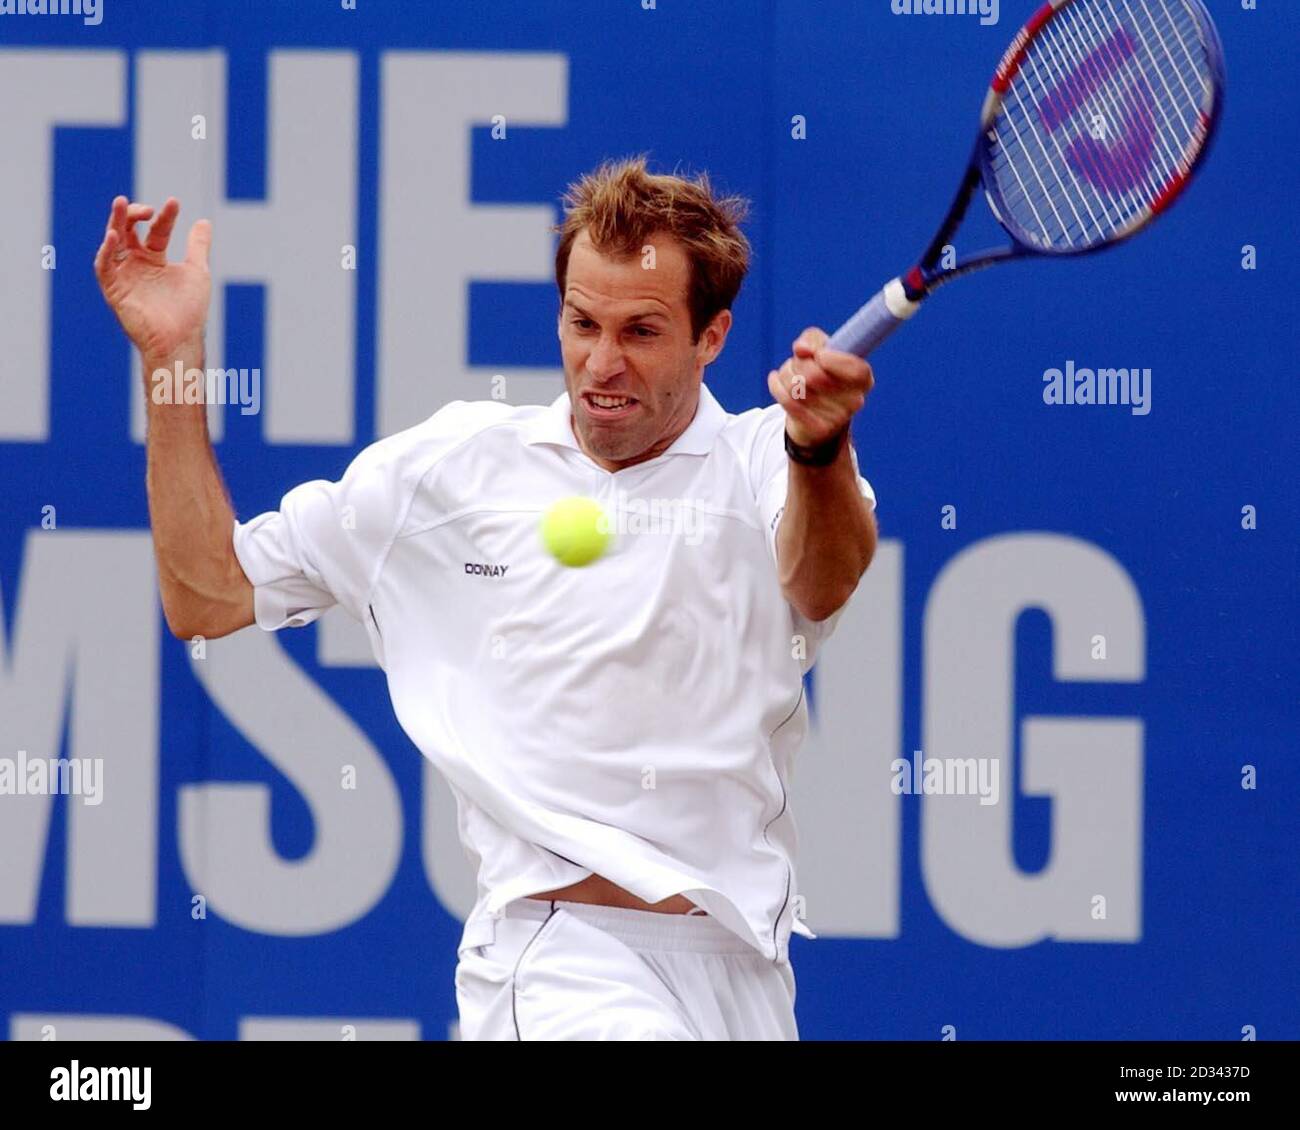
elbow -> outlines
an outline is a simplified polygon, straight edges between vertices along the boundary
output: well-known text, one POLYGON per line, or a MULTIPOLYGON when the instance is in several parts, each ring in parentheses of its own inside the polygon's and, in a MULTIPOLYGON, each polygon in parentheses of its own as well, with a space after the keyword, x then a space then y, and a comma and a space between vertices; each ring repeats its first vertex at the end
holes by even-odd
POLYGON ((164 582, 160 587, 161 603, 165 623, 171 635, 178 639, 191 639, 197 635, 206 635, 199 627, 198 619, 186 602, 164 582))
POLYGON ((172 636, 181 640, 192 640, 197 637, 208 638, 216 638, 216 635, 202 619, 187 611, 173 608, 164 603, 164 619, 172 636))
POLYGON ((870 515, 867 530, 867 534, 862 544, 861 565, 858 576, 859 580, 866 572, 873 560, 877 549, 879 535, 877 522, 873 510, 870 515))
POLYGON ((210 640, 224 637, 254 622, 250 589, 249 600, 235 603, 228 609, 205 602, 201 603, 164 594, 163 601, 164 620, 171 635, 178 639, 189 641, 199 638, 210 640))
POLYGON ((209 640, 221 638, 232 633, 245 625, 244 623, 235 623, 223 625, 203 617, 185 617, 169 614, 164 609, 164 615, 169 631, 175 638, 186 641, 192 641, 198 638, 209 640))
POLYGON ((874 555, 875 539, 863 554, 860 567, 852 577, 845 577, 840 583, 820 586, 815 592, 798 592, 793 585, 782 584, 787 601, 806 619, 814 623, 818 623, 828 619, 842 608, 853 596, 874 555))
POLYGON ((221 638, 255 622, 253 587, 238 564, 234 564, 216 578, 206 573, 196 581, 165 568, 160 569, 159 585, 164 617, 169 631, 175 638, 184 640, 221 638))
POLYGON ((848 602, 856 588, 855 583, 811 597, 796 599, 787 593, 787 599, 803 618, 813 623, 819 623, 828 619, 837 612, 848 602))

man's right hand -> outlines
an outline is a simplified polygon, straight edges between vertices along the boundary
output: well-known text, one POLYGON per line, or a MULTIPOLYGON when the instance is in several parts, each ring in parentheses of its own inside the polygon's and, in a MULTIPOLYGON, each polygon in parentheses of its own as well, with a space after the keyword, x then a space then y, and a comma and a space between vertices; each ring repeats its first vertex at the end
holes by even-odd
MULTIPOLYGON (((199 635, 215 638, 255 623, 254 591, 234 552, 232 537, 235 518, 209 439, 205 405, 186 402, 162 407, 148 397, 146 484, 159 583, 165 617, 172 632, 183 639, 199 635)), ((145 374, 183 361, 187 367, 203 368, 203 337, 211 286, 207 263, 212 228, 207 220, 196 221, 189 234, 186 259, 169 264, 165 254, 180 206, 176 199, 169 197, 141 243, 134 226, 153 217, 154 208, 115 197, 104 238, 95 259, 95 272, 103 293, 123 328, 143 356, 145 374)))
POLYGON ((123 328, 147 362, 168 363, 183 352, 200 348, 207 315, 211 285, 208 263, 212 224, 206 220, 198 220, 189 231, 185 261, 169 264, 165 254, 180 207, 178 200, 169 197, 141 243, 134 226, 153 217, 153 207, 128 201, 124 195, 114 198, 104 238, 94 261, 95 273, 105 298, 123 328))

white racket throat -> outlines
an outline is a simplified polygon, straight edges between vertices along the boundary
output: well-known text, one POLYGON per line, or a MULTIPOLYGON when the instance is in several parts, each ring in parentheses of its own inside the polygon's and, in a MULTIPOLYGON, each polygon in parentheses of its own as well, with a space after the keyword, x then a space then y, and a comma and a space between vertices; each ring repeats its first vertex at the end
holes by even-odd
POLYGON ((920 307, 920 303, 909 299, 901 279, 896 277, 883 287, 883 295, 887 308, 894 318, 903 321, 911 318, 920 307))

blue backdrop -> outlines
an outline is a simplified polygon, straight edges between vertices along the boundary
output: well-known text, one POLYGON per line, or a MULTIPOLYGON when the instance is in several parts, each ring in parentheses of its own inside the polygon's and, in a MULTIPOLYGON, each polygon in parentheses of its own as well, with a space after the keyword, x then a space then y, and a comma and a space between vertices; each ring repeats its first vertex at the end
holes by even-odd
MULTIPOLYGON (((0 239, 6 347, 0 350, 0 756, 103 758, 105 802, 0 795, 0 1014, 13 1038, 156 1021, 199 1038, 360 1034, 441 1039, 454 1031, 452 976, 466 881, 446 859, 456 848, 420 756, 393 719, 383 680, 341 625, 192 647, 165 632, 154 588, 132 358, 89 268, 113 194, 182 198, 181 227, 213 211, 225 363, 264 371, 263 412, 226 411, 217 453, 241 519, 269 508, 296 482, 337 475, 361 446, 506 373, 520 399, 550 399, 558 363, 549 234, 564 185, 605 158, 638 152, 753 199, 753 262, 726 351, 705 377, 729 411, 767 403, 766 377, 805 325, 832 328, 918 253, 950 199, 994 64, 1032 4, 1003 0, 997 24, 964 15, 895 15, 890 0, 394 0, 104 1, 98 25, 74 16, 0 15, 1 193, 11 234, 0 239), (336 852, 311 873, 325 786, 303 783, 329 749, 301 750, 233 667, 261 671, 281 710, 345 744, 371 799, 330 815, 336 852), (265 787, 265 820, 250 800, 236 839, 222 826, 214 783, 265 787), (325 216, 319 242, 333 274, 276 229, 325 216), (469 236, 458 215, 478 213, 488 232, 519 208, 501 241, 469 236), (427 154, 432 196, 406 174, 427 154), (286 310, 296 292, 331 314, 286 310), (266 855, 224 859, 261 836, 266 855), (241 217, 271 204, 265 231, 241 217)), ((859 458, 880 499, 881 575, 854 602, 897 646, 859 624, 812 675, 817 726, 862 735, 840 764, 908 756, 927 742, 925 712, 979 688, 926 673, 981 637, 957 621, 980 606, 978 569, 940 604, 941 573, 983 551, 996 579, 1032 532, 1063 551, 1086 542, 1128 578, 1139 604, 1121 676, 1060 677, 1052 617, 1031 575, 1005 644, 1010 718, 1133 720, 1139 752, 1115 776, 1096 770, 1093 812, 1136 806, 1136 840, 1118 849, 1106 821, 1072 825, 1080 858, 1113 851, 1136 904, 1091 935, 1015 904, 1055 859, 1062 799, 1008 772, 1005 807, 1020 887, 989 886, 992 914, 1028 921, 1023 940, 994 940, 931 896, 964 875, 950 841, 925 863, 923 797, 896 797, 888 858, 855 852, 858 824, 816 776, 796 809, 822 883, 807 910, 817 941, 792 941, 805 1038, 1298 1038, 1296 579, 1295 176, 1300 96, 1289 75, 1300 39, 1300 5, 1211 0, 1228 59, 1227 112, 1210 162, 1169 216, 1131 245, 1082 262, 1016 264, 947 289, 873 359, 878 383, 854 430, 859 458), (1150 368, 1151 411, 1044 403, 1044 372, 1067 364, 1150 368), (823 669, 830 662, 866 697, 827 696, 823 669)), ((1080 617, 1109 599, 1102 574, 1082 569, 1067 587, 1080 617)), ((1014 765, 1030 739, 1014 724, 1005 753, 1014 765)))

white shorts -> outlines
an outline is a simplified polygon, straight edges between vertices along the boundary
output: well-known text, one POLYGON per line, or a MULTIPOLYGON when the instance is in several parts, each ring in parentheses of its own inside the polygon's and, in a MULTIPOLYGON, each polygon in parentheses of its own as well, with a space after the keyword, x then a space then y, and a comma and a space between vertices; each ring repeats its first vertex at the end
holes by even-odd
POLYGON ((461 946, 455 979, 462 1040, 797 1040, 794 975, 789 962, 774 963, 710 916, 672 914, 521 897, 507 906, 488 945, 461 946))

